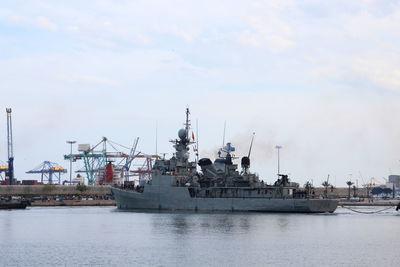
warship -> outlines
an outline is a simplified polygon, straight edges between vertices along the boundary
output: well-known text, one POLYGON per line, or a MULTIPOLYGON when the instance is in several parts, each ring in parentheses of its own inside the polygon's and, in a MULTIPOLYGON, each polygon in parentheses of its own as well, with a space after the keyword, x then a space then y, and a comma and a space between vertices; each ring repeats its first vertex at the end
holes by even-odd
POLYGON ((185 127, 178 131, 178 139, 171 140, 175 149, 174 155, 169 159, 162 158, 156 159, 151 171, 151 178, 146 181, 140 179, 138 187, 126 188, 115 186, 111 188, 119 209, 174 210, 236 212, 284 212, 315 213, 334 212, 338 204, 338 200, 314 198, 309 190, 301 189, 298 183, 291 182, 287 175, 278 174, 278 179, 274 184, 268 185, 255 174, 250 172, 250 155, 241 158, 241 170, 238 170, 238 164, 234 164, 235 158, 232 153, 236 149, 229 143, 218 152, 218 156, 213 163, 208 157, 190 162, 190 146, 194 144, 194 136, 189 136, 190 127, 189 112, 187 107, 185 127), (202 171, 197 171, 198 164, 202 171))

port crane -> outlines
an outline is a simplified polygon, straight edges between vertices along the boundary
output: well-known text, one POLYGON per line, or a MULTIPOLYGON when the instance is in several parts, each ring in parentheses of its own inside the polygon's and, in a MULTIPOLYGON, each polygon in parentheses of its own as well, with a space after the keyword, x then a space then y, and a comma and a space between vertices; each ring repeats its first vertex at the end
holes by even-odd
POLYGON ((133 145, 130 151, 129 157, 127 157, 123 168, 125 181, 129 181, 129 172, 132 162, 135 158, 135 157, 140 155, 140 152, 135 155, 136 150, 139 139, 139 137, 137 137, 134 141, 133 145))
POLYGON ((152 158, 155 156, 153 155, 140 154, 136 156, 138 157, 145 158, 145 161, 141 164, 135 165, 139 168, 130 171, 130 173, 134 174, 130 176, 138 176, 138 179, 141 180, 143 179, 146 180, 150 179, 151 171, 153 165, 152 158))
POLYGON ((67 170, 62 167, 58 164, 53 162, 47 161, 45 161, 35 168, 31 170, 26 172, 28 174, 40 174, 41 176, 41 181, 43 184, 46 180, 48 184, 53 184, 54 182, 53 175, 57 180, 58 178, 58 184, 62 183, 61 182, 61 175, 68 172, 67 171, 67 170))
POLYGON ((78 154, 74 154, 64 155, 65 160, 73 160, 71 161, 83 160, 84 166, 84 170, 79 170, 76 172, 82 172, 86 173, 86 177, 89 185, 95 184, 96 180, 95 179, 96 173, 98 173, 101 167, 104 167, 109 160, 116 157, 121 155, 113 153, 107 153, 107 143, 110 142, 107 137, 103 137, 101 141, 97 143, 94 147, 91 147, 90 144, 78 144, 78 154), (99 149, 102 147, 101 151, 99 149))
POLYGON ((9 185, 12 185, 14 181, 14 164, 13 145, 12 125, 12 116, 11 118, 12 109, 10 108, 6 108, 7 118, 7 138, 8 158, 8 165, 6 173, 6 177, 8 177, 9 181, 9 185))
POLYGON ((6 174, 8 170, 8 166, 5 162, 1 161, 0 162, 0 179, 2 180, 4 179, 2 173, 4 172, 6 174))
MULTIPOLYGON (((129 179, 129 169, 131 166, 133 159, 138 158, 145 158, 148 156, 136 151, 137 145, 139 138, 136 138, 132 147, 130 148, 119 144, 110 140, 106 137, 103 137, 96 145, 92 147, 88 144, 78 144, 78 153, 74 154, 64 155, 65 160, 73 160, 71 161, 83 160, 84 168, 75 172, 81 173, 85 173, 89 184, 102 183, 120 183, 122 178, 129 179), (121 149, 130 150, 130 152, 121 152, 121 149), (110 146, 114 151, 108 151, 110 146), (116 165, 112 163, 116 161, 116 165)), ((159 157, 156 155, 149 155, 153 158, 159 157)))

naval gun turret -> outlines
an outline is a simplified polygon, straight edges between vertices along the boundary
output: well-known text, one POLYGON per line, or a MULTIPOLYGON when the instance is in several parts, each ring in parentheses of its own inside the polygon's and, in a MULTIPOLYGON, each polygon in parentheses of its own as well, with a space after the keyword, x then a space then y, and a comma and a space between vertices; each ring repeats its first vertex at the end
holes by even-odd
POLYGON ((248 173, 250 166, 250 157, 253 143, 255 134, 253 131, 253 133, 249 149, 248 156, 241 157, 243 158, 241 160, 242 174, 248 174, 248 173))
POLYGON ((245 173, 247 173, 250 167, 250 158, 246 156, 244 156, 243 158, 242 156, 241 162, 241 166, 243 170, 242 172, 245 173))

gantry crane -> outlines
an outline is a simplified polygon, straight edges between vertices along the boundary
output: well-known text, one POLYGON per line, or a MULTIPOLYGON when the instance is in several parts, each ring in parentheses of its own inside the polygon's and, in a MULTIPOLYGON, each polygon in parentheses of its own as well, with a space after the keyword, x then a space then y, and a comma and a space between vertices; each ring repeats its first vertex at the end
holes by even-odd
POLYGON ((54 184, 53 175, 57 178, 58 178, 58 184, 62 183, 61 182, 61 175, 68 172, 67 171, 67 170, 62 167, 58 164, 53 162, 47 161, 45 161, 35 168, 25 173, 30 174, 41 174, 41 181, 43 184, 46 180, 49 184, 54 184))
POLYGON ((129 157, 127 157, 123 168, 125 181, 129 181, 129 171, 133 160, 139 155, 140 155, 140 152, 139 152, 135 155, 136 150, 139 139, 139 137, 137 137, 134 141, 134 143, 130 151, 130 153, 129 157))
POLYGON ((6 175, 8 170, 8 165, 2 161, 0 161, 0 179, 2 180, 4 179, 2 173, 4 172, 6 175))
POLYGON ((138 157, 144 157, 145 159, 145 161, 140 165, 135 165, 139 167, 135 170, 130 171, 133 175, 131 176, 138 176, 138 179, 141 180, 143 179, 146 180, 150 179, 152 167, 153 165, 152 158, 154 158, 154 155, 139 154, 138 157))

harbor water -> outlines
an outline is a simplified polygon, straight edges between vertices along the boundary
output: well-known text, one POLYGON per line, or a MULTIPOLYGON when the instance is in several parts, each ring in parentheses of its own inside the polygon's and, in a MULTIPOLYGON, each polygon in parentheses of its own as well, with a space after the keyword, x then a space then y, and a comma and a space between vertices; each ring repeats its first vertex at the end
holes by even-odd
MULTIPOLYGON (((25 210, 0 210, 0 266, 158 266, 400 266, 400 215, 394 208, 375 214, 360 214, 340 207, 332 214, 226 213, 144 212, 120 211, 113 207, 32 207, 25 210)), ((362 211, 378 211, 383 207, 356 207, 362 211)))

